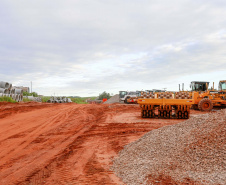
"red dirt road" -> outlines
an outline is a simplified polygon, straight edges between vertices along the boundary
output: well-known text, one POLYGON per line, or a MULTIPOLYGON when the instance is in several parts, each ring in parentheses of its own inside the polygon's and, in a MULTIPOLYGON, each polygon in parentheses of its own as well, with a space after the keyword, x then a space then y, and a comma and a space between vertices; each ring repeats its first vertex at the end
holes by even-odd
MULTIPOLYGON (((140 119, 140 109, 138 105, 123 105, 119 104, 111 105, 89 105, 67 104, 51 104, 25 103, 23 104, 0 104, 0 184, 123 184, 110 169, 112 160, 123 147, 125 145, 138 139, 151 130, 167 125, 176 124, 183 120, 140 119)), ((192 114, 201 113, 193 110, 192 114)))

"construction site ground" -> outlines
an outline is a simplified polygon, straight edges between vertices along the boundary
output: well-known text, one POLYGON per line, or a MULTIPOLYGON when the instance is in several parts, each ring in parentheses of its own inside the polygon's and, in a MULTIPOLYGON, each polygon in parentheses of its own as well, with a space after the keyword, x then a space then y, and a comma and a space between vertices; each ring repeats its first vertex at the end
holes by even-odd
MULTIPOLYGON (((142 119, 140 115, 140 110, 139 105, 109 104, 94 105, 88 104, 83 105, 74 103, 64 104, 26 103, 20 103, 16 104, 10 103, 0 103, 0 110, 0 184, 124 184, 110 169, 113 159, 125 145, 137 140, 150 131, 168 125, 176 124, 184 120, 154 119, 142 119)), ((191 110, 191 117, 195 116, 198 114, 203 114, 203 112, 191 110)))

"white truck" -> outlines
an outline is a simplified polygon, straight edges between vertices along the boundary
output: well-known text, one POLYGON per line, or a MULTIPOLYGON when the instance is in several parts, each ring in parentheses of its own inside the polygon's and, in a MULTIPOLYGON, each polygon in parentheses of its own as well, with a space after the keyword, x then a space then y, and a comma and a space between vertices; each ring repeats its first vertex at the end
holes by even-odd
POLYGON ((134 97, 135 98, 140 96, 140 92, 142 91, 119 91, 119 102, 129 103, 127 100, 130 98, 134 97))

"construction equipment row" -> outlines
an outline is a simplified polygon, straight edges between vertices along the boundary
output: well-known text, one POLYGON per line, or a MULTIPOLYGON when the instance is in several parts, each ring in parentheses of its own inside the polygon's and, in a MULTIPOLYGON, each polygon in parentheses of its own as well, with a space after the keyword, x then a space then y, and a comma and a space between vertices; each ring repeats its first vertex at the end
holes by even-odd
POLYGON ((226 80, 219 82, 219 90, 214 90, 214 83, 212 89, 208 89, 209 82, 200 82, 194 81, 191 83, 192 91, 168 92, 141 92, 141 96, 138 98, 138 102, 141 108, 141 116, 144 118, 167 118, 184 119, 188 119, 190 112, 190 108, 198 109, 202 111, 210 111, 214 107, 220 107, 218 106, 226 107, 226 80))

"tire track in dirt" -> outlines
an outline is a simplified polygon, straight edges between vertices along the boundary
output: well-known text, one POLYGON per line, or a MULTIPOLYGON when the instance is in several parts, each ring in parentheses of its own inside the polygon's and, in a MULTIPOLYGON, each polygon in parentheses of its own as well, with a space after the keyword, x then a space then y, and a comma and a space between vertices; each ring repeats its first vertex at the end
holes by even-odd
MULTIPOLYGON (((87 116, 82 116, 84 120, 85 119, 83 123, 81 124, 79 130, 77 127, 77 132, 75 136, 73 138, 71 135, 70 139, 71 143, 70 143, 66 146, 64 146, 65 149, 57 155, 58 156, 52 159, 51 159, 45 167, 36 171, 35 171, 26 178, 25 181, 19 182, 17 183, 20 184, 34 184, 41 184, 47 182, 44 180, 51 176, 52 172, 57 176, 57 180, 56 183, 58 183, 62 181, 61 179, 67 179, 67 181, 72 182, 73 178, 72 179, 69 177, 73 175, 69 172, 72 170, 67 166, 69 165, 64 166, 65 161, 71 157, 74 153, 81 153, 79 145, 81 144, 80 135, 92 127, 92 124, 95 124, 98 120, 98 116, 95 120, 89 120, 88 123, 90 123, 90 121, 94 122, 88 126, 84 127, 84 122, 87 122, 87 116), (60 172, 56 172, 58 171, 57 170, 60 166, 60 172), (70 175, 65 175, 68 173, 70 173, 70 175), (59 173, 61 176, 57 175, 59 173)), ((84 113, 80 115, 84 115, 85 111, 81 109, 80 112, 84 113)), ((51 184, 53 183, 52 181, 51 184)))
MULTIPOLYGON (((14 159, 8 157, 10 157, 10 154, 12 157, 12 152, 9 152, 11 151, 6 150, 7 155, 4 155, 8 158, 9 158, 9 160, 5 159, 4 156, 0 158, 1 160, 1 162, 7 161, 9 162, 5 163, 5 166, 10 165, 10 162, 13 163, 15 162, 15 156, 14 159)), ((19 149, 18 148, 19 147, 11 147, 12 149, 12 151, 16 148, 17 149, 18 149, 17 151, 19 151, 19 149)), ((19 158, 16 152, 15 155, 16 157, 17 155, 18 159, 22 158, 19 156, 19 158)), ((24 139, 26 142, 27 138, 27 137, 25 137, 24 139)), ((23 150, 23 147, 19 148, 22 150, 23 150)), ((53 120, 56 119, 55 117, 53 120)), ((29 142, 32 141, 31 139, 29 142)), ((0 167, 3 168, 3 166, 0 167)))
MULTIPOLYGON (((1 134, 4 132, 8 132, 7 133, 11 131, 16 132, 13 130, 18 130, 19 134, 21 131, 21 130, 17 128, 21 128, 24 124, 23 121, 22 123, 20 118, 18 119, 13 119, 13 123, 15 124, 12 124, 11 122, 10 127, 6 124, 4 124, 4 119, 2 120, 0 125, 2 129, 1 130, 0 134, 2 135, 0 136, 5 136, 1 134), (17 121, 21 121, 19 122, 23 125, 20 125, 16 124, 17 121), (4 128, 5 125, 6 131, 4 128)), ((36 113, 34 112, 34 114, 33 113, 32 117, 34 117, 36 118, 32 120, 30 119, 28 120, 32 122, 31 126, 32 125, 33 126, 34 123, 41 123, 35 126, 39 128, 40 124, 44 124, 36 121, 42 119, 41 117, 37 116, 36 117, 33 115, 36 113)), ((51 120, 44 120, 44 122, 53 122, 55 118, 56 120, 58 117, 58 115, 53 115, 51 119, 51 117, 48 118, 51 120)), ((24 118, 24 122, 26 122, 26 117, 28 117, 32 114, 30 112, 33 112, 33 111, 29 111, 29 112, 29 113, 24 113, 23 120, 24 118)), ((17 115, 13 115, 13 118, 17 118, 17 115)), ((4 138, 0 137, 0 141, 4 138)), ((34 129, 35 131, 35 127, 32 127, 34 129)), ((29 127, 28 131, 30 129, 29 127)), ((45 110, 44 108, 43 111, 45 110)), ((6 137, 5 139, 7 139, 6 137)), ((26 133, 26 130, 25 131, 26 133)))
POLYGON ((131 106, 123 105, 83 105, 70 104, 66 105, 60 105, 54 106, 6 117, 0 125, 4 126, 4 130, 0 133, 0 146, 4 152, 0 154, 0 184, 95 184, 123 184, 109 168, 112 163, 112 158, 116 156, 123 146, 137 139, 149 131, 163 126, 177 123, 180 121, 158 120, 145 120, 140 118, 140 108, 136 105, 131 106), (12 120, 18 120, 15 125, 10 124, 12 120), (4 140, 1 140, 3 138, 8 138, 4 140))
MULTIPOLYGON (((147 125, 147 123, 133 123, 132 125, 125 123, 106 123, 105 121, 109 114, 110 114, 113 118, 115 114, 128 111, 128 107, 119 107, 115 109, 117 110, 106 108, 105 107, 105 111, 101 119, 88 130, 84 134, 77 138, 77 144, 71 149, 78 152, 73 152, 69 158, 65 159, 63 164, 54 171, 56 171, 45 180, 45 184, 65 184, 63 183, 70 184, 123 184, 114 174, 109 168, 111 164, 111 160, 124 146, 130 142, 135 140, 144 134, 148 131, 159 127, 157 126, 147 125), (119 111, 117 109, 120 108, 119 111)), ((132 108, 133 110, 137 110, 137 108, 132 108)))
MULTIPOLYGON (((39 122, 38 126, 36 126, 34 130, 30 131, 30 133, 29 133, 25 136, 21 142, 17 142, 14 148, 6 155, 4 151, 2 154, 3 155, 0 155, 1 158, 0 165, 2 164, 1 161, 5 161, 7 157, 8 158, 13 158, 18 152, 18 151, 22 150, 31 143, 37 138, 39 137, 39 136, 43 131, 46 127, 49 127, 55 124, 55 128, 56 127, 64 122, 64 121, 68 116, 67 109, 63 109, 63 112, 59 112, 58 114, 53 116, 53 117, 50 116, 48 121, 45 124, 44 121, 39 122)), ((15 138, 13 137, 11 136, 11 138, 15 138)), ((19 138, 17 137, 16 137, 17 139, 19 138)), ((71 112, 70 110, 69 112, 71 112)), ((17 133, 16 135, 18 135, 17 133)), ((15 162, 14 160, 13 162, 15 162)), ((1 165, 0 167, 1 169, 1 165)), ((23 135, 24 137, 24 134, 23 135)))
MULTIPOLYGON (((63 129, 65 127, 66 131, 67 129, 65 126, 62 126, 68 123, 70 124, 68 126, 71 130, 74 123, 77 123, 75 127, 74 128, 74 136, 70 135, 72 134, 72 131, 70 132, 66 139, 64 136, 66 135, 62 135, 64 133, 61 133, 61 138, 60 139, 58 138, 57 140, 59 145, 58 147, 58 151, 54 154, 58 157, 56 157, 50 160, 56 161, 55 160, 55 158, 56 158, 57 164, 69 154, 66 154, 71 152, 66 152, 66 150, 63 150, 62 155, 58 154, 60 152, 61 154, 60 150, 64 149, 68 145, 79 136, 79 135, 93 125, 91 123, 89 127, 85 126, 84 128, 84 124, 85 124, 88 122, 92 122, 93 120, 92 121, 93 116, 91 115, 87 117, 88 116, 84 116, 85 113, 87 115, 85 110, 84 110, 79 106, 75 106, 77 107, 71 109, 71 107, 68 108, 70 109, 64 118, 64 122, 57 120, 58 127, 56 129, 57 129, 61 126, 61 128, 59 129, 63 129), (73 119, 69 119, 69 116, 72 114, 77 114, 73 119), (75 121, 76 119, 80 120, 76 122, 75 121), (64 143, 62 144, 60 146, 60 143, 64 143), (78 122, 81 121, 81 123, 78 122)), ((49 164, 44 167, 43 170, 42 169, 44 175, 43 176, 46 177, 46 169, 49 169, 49 166, 52 170, 52 166, 56 163, 49 162, 49 164)), ((50 132, 43 132, 43 136, 44 136, 52 132, 53 134, 54 130, 54 129, 51 129, 50 132)), ((37 173, 39 177, 41 176, 42 177, 42 172, 33 172, 30 174, 35 174, 37 173)), ((39 139, 37 139, 36 142, 33 143, 33 145, 37 145, 39 139)), ((7 177, 10 178, 10 173, 9 176, 4 176, 5 179, 7 177)), ((32 144, 28 145, 27 146, 31 147, 32 144)), ((32 177, 34 175, 31 175, 28 179, 32 177)), ((43 157, 47 157, 46 154, 45 156, 41 156, 43 157)), ((58 118, 62 118, 60 115, 58 118)), ((15 163, 15 161, 12 161, 12 163, 15 163)), ((67 111, 68 110, 66 109, 63 111, 67 111)), ((23 150, 23 148, 19 148, 22 150, 23 150)), ((19 179, 18 183, 20 183, 20 181, 19 179)), ((39 167, 38 170, 39 171, 40 171, 39 167)), ((20 149, 16 150, 19 151, 19 150, 20 149)), ((3 158, 4 160, 6 159, 4 158, 3 158)), ((23 181, 23 180, 21 181, 22 183, 23 181)))

